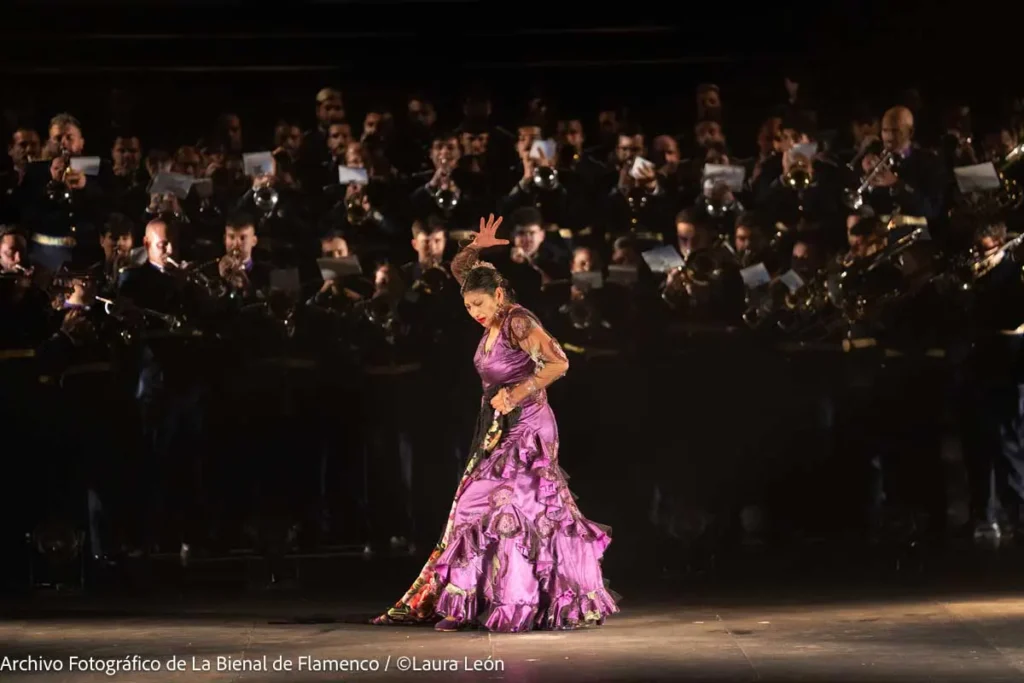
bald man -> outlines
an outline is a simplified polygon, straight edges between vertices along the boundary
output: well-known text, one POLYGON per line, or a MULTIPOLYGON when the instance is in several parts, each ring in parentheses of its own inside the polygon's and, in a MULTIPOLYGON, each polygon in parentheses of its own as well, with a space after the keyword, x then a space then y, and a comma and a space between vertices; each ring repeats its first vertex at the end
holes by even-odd
MULTIPOLYGON (((921 148, 913 143, 914 127, 914 116, 906 106, 896 106, 886 111, 882 118, 882 140, 885 150, 894 154, 895 172, 888 165, 881 167, 873 177, 865 199, 878 215, 890 215, 897 211, 903 215, 927 218, 931 222, 940 218, 943 209, 945 181, 941 161, 934 152, 921 148)), ((880 158, 878 154, 868 152, 861 159, 861 171, 866 176, 878 163, 880 158)))
MULTIPOLYGON (((193 459, 202 455, 203 367, 196 357, 195 350, 178 338, 161 333, 168 329, 167 322, 155 316, 145 316, 144 328, 153 334, 143 337, 144 352, 139 357, 136 398, 140 403, 148 452, 144 460, 145 473, 139 482, 141 507, 133 517, 141 524, 136 541, 147 547, 158 546, 180 550, 183 562, 187 560, 191 544, 197 535, 197 516, 190 500, 195 491, 193 459)), ((199 312, 179 277, 170 274, 169 261, 174 253, 175 229, 164 220, 156 219, 147 224, 143 241, 147 258, 146 263, 123 271, 119 281, 118 300, 142 308, 173 316, 199 312)))
POLYGON ((172 227, 164 220, 156 219, 149 222, 146 227, 143 240, 147 261, 142 265, 126 269, 119 277, 118 288, 118 295, 131 300, 135 305, 168 314, 176 315, 181 313, 183 304, 178 280, 165 272, 174 253, 174 233, 172 227))

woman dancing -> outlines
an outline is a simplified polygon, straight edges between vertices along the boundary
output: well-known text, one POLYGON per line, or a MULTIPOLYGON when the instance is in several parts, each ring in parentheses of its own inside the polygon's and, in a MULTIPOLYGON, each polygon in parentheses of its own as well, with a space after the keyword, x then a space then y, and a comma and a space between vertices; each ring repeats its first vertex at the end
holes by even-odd
POLYGON ((373 620, 374 624, 403 624, 436 621, 436 630, 451 631, 478 624, 489 631, 516 632, 538 629, 569 629, 598 625, 618 609, 614 595, 605 587, 599 562, 611 540, 607 529, 581 516, 558 462, 558 431, 553 413, 547 402, 545 388, 566 373, 569 362, 558 344, 527 309, 512 303, 508 286, 493 265, 478 260, 481 249, 510 243, 495 236, 502 218, 480 220, 480 232, 453 260, 451 269, 460 286, 467 311, 485 330, 473 359, 485 389, 470 459, 460 484, 443 535, 411 589, 389 611, 373 620))

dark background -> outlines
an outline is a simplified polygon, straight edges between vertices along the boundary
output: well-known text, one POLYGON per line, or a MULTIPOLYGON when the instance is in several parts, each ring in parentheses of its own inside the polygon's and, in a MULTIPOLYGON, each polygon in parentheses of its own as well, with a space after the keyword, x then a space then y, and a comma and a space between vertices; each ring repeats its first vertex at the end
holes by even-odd
POLYGON ((103 102, 111 88, 125 88, 150 109, 174 110, 173 125, 181 132, 204 126, 210 112, 229 107, 245 110, 248 131, 268 128, 281 114, 309 118, 313 92, 328 83, 343 88, 352 117, 377 100, 395 107, 410 90, 421 90, 436 101, 442 114, 455 115, 458 99, 469 87, 483 87, 493 95, 500 119, 513 126, 527 97, 538 89, 569 113, 580 109, 587 119, 608 102, 627 106, 651 128, 683 130, 693 113, 693 86, 708 81, 720 84, 727 111, 762 110, 782 97, 782 73, 795 70, 819 104, 824 126, 842 124, 852 102, 866 99, 874 109, 888 107, 905 87, 920 87, 934 107, 955 100, 983 103, 1015 94, 1022 80, 1013 63, 1012 25, 1000 33, 994 16, 980 27, 978 7, 946 2, 857 2, 737 4, 722 3, 610 4, 603 12, 595 3, 399 2, 179 2, 147 0, 100 2, 43 1, 9 3, 0 13, 0 69, 19 109, 42 122, 74 101, 103 102))

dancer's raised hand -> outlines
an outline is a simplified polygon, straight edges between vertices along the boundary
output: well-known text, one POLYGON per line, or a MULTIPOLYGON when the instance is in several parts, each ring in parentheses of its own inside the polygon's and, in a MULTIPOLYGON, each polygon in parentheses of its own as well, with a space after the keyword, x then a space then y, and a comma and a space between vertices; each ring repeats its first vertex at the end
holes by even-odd
POLYGON ((474 234, 474 240, 471 245, 481 249, 493 246, 508 245, 508 240, 496 238, 496 233, 503 220, 502 217, 495 218, 492 213, 486 220, 481 216, 479 232, 474 234))

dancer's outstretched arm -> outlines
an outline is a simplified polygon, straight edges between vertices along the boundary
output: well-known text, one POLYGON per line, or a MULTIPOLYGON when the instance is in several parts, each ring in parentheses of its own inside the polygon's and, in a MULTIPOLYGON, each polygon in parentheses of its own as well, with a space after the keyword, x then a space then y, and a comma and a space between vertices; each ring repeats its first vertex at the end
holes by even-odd
POLYGON ((473 233, 473 241, 462 249, 453 259, 451 265, 452 274, 461 287, 464 283, 466 278, 472 267, 480 262, 479 253, 484 248, 509 244, 508 240, 496 238, 496 232, 503 220, 500 216, 497 220, 492 213, 487 220, 481 216, 479 233, 473 233))

